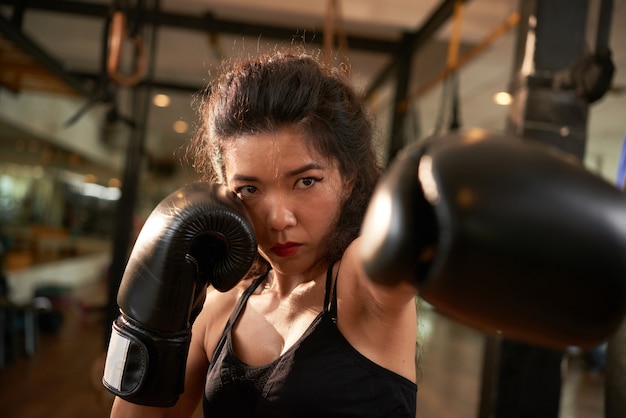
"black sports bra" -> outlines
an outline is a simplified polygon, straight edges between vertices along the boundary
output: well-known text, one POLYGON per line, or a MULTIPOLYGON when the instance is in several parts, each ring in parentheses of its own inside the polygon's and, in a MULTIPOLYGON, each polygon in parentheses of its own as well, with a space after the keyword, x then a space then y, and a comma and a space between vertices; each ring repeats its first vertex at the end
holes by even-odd
POLYGON ((313 321, 297 342, 278 358, 268 364, 260 366, 250 366, 239 360, 232 346, 232 329, 243 310, 250 296, 266 276, 258 277, 242 295, 228 321, 214 354, 207 374, 203 407, 205 417, 381 417, 415 417, 417 385, 409 380, 369 360, 352 347, 336 327, 336 292, 332 288, 332 265, 327 274, 324 309, 313 321))

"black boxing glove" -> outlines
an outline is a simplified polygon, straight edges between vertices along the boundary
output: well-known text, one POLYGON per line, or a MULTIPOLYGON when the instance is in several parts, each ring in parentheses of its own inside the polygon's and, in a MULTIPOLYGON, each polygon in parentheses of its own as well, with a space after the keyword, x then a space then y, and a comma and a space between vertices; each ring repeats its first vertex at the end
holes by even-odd
POLYGON ((591 347, 606 339, 619 325, 626 311, 626 197, 614 186, 588 171, 572 157, 544 145, 488 134, 483 131, 469 131, 439 136, 406 148, 393 163, 375 191, 363 225, 361 254, 366 273, 376 282, 391 284, 404 280, 416 284, 420 295, 442 312, 460 321, 488 332, 500 331, 511 338, 551 347, 579 346, 591 347))
POLYGON ((257 255, 257 244, 252 225, 240 200, 224 186, 206 183, 193 183, 169 195, 151 213, 141 231, 133 248, 120 285, 117 300, 121 313, 114 323, 108 349, 103 380, 104 386, 114 394, 130 402, 150 406, 173 406, 183 391, 187 355, 191 337, 192 311, 203 302, 207 285, 211 285, 220 291, 226 291, 235 286, 251 267, 257 255))

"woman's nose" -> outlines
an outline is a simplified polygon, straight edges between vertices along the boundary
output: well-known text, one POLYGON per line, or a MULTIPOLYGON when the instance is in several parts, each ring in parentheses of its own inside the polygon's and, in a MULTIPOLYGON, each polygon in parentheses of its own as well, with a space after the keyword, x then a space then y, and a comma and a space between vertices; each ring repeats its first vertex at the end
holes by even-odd
POLYGON ((269 199, 268 204, 269 209, 268 214, 268 224, 272 229, 280 231, 291 226, 295 226, 297 222, 292 206, 291 202, 287 199, 280 197, 276 197, 269 199))

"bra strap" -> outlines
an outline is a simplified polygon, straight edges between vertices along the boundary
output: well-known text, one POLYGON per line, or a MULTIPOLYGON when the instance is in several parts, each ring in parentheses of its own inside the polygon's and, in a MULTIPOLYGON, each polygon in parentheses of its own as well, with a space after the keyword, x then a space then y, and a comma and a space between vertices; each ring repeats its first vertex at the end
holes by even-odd
POLYGON ((337 278, 335 278, 335 282, 333 287, 332 274, 333 264, 331 264, 327 271, 325 288, 324 307, 324 313, 329 314, 333 322, 337 323, 337 297, 336 293, 337 283, 337 278))
POLYGON ((251 285, 246 289, 240 297, 224 328, 222 335, 214 352, 211 362, 213 364, 226 342, 227 336, 230 335, 232 328, 234 324, 240 316, 250 296, 267 276, 268 272, 255 279, 251 285))
POLYGON ((254 280, 252 284, 244 291, 230 317, 226 325, 226 329, 232 328, 233 325, 237 320, 240 316, 250 296, 256 289, 259 285, 266 277, 268 273, 266 273, 254 280))

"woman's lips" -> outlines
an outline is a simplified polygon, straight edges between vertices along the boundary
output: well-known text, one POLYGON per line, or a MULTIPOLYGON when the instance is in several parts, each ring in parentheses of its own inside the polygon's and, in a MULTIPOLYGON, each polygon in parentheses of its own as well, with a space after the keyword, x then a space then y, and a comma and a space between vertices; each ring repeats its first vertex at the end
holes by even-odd
POLYGON ((271 251, 275 254, 280 257, 287 257, 295 255, 299 249, 303 244, 288 242, 283 244, 276 244, 271 247, 271 251))

